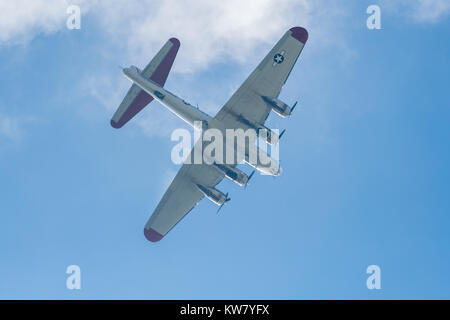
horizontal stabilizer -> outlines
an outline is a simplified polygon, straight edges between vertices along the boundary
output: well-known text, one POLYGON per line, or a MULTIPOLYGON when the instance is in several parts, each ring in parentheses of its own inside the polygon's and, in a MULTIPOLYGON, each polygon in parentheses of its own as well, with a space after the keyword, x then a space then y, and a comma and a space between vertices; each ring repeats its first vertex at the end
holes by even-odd
MULTIPOLYGON (((145 68, 141 73, 144 78, 149 79, 158 84, 164 86, 180 46, 179 40, 175 38, 170 38, 157 54, 145 68)), ((117 110, 111 120, 111 126, 115 128, 120 128, 125 124, 144 108, 149 103, 154 99, 150 95, 135 84, 133 84, 127 93, 125 97, 117 110)))

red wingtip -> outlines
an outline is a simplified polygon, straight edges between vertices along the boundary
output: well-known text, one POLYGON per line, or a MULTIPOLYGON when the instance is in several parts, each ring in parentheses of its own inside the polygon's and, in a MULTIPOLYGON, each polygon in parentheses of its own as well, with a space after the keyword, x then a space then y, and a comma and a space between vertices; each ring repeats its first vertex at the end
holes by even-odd
POLYGON ((163 237, 164 236, 153 229, 152 228, 148 229, 144 228, 144 234, 147 240, 148 240, 151 242, 156 242, 160 241, 163 237))
POLYGON ((122 124, 121 124, 117 122, 116 122, 113 120, 111 120, 110 123, 112 127, 118 129, 122 127, 124 125, 122 124))
POLYGON ((174 38, 170 38, 169 41, 171 41, 175 46, 179 47, 180 45, 180 41, 176 38, 172 37, 174 38))
POLYGON ((291 36, 298 40, 304 44, 307 42, 308 38, 309 37, 308 32, 305 28, 301 27, 294 27, 290 29, 291 33, 291 36))

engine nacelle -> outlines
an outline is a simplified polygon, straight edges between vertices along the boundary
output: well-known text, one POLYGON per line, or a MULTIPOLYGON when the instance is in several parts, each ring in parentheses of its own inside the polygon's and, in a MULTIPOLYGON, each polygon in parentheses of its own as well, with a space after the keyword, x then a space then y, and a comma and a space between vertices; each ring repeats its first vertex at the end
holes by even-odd
POLYGON ((279 165, 278 163, 267 166, 259 164, 254 164, 245 160, 245 162, 246 162, 259 172, 262 174, 267 175, 274 176, 278 176, 282 174, 282 169, 279 165))
POLYGON ((272 110, 280 116, 284 118, 290 116, 292 111, 291 106, 290 108, 287 104, 280 100, 276 98, 271 98, 266 96, 262 96, 263 100, 272 108, 272 110))
POLYGON ((240 115, 237 117, 238 121, 239 121, 248 126, 255 129, 257 133, 266 143, 270 144, 274 144, 278 142, 279 138, 278 134, 263 125, 262 124, 251 121, 250 121, 240 115))
POLYGON ((247 184, 249 180, 249 177, 245 173, 238 169, 234 167, 224 164, 220 164, 214 163, 214 166, 222 172, 224 173, 224 174, 227 178, 240 186, 243 186, 247 184))
POLYGON ((220 191, 215 188, 203 186, 204 185, 196 184, 197 188, 210 200, 216 204, 216 205, 221 206, 226 203, 231 199, 226 195, 224 194, 220 191))
POLYGON ((267 153, 256 146, 248 149, 245 155, 244 161, 255 169, 259 172, 266 175, 277 176, 281 175, 282 171, 279 162, 275 159, 270 157, 267 153))

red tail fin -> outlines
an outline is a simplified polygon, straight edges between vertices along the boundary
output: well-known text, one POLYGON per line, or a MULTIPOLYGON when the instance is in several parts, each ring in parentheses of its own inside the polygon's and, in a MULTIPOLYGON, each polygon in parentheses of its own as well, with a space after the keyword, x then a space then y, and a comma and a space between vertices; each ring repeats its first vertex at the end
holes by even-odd
MULTIPOLYGON (((171 38, 166 43, 152 60, 141 73, 146 78, 151 80, 159 85, 164 86, 180 46, 179 40, 175 38, 171 38)), ((154 99, 147 93, 134 84, 133 84, 115 113, 111 120, 111 126, 115 128, 120 128, 125 124, 144 108, 149 103, 154 99)))

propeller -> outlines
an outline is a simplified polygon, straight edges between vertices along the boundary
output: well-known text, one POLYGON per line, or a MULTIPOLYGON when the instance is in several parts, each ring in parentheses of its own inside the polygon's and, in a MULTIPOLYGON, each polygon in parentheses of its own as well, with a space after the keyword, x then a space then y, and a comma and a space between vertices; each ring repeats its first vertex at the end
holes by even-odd
POLYGON ((284 134, 286 130, 285 128, 284 131, 283 129, 278 138, 280 141, 281 138, 284 134))
POLYGON ((246 189, 250 181, 250 180, 253 176, 256 170, 253 170, 252 172, 248 177, 247 183, 246 183, 244 188, 246 189))
POLYGON ((231 200, 232 199, 228 197, 228 191, 225 196, 226 199, 225 200, 218 209, 216 213, 217 215, 223 206, 225 204, 231 200))
POLYGON ((291 108, 291 114, 293 112, 297 104, 297 100, 291 108))

